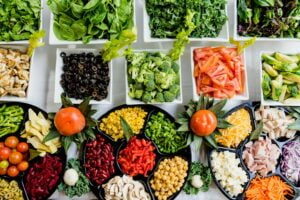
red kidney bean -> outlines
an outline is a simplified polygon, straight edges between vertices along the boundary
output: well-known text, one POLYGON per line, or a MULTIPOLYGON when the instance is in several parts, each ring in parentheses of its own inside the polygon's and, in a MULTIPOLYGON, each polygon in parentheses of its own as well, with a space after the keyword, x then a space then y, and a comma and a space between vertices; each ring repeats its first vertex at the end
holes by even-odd
POLYGON ((86 144, 85 165, 84 165, 86 169, 86 175, 92 182, 93 183, 97 185, 100 185, 105 181, 113 174, 115 173, 114 162, 115 158, 113 154, 113 148, 111 144, 107 142, 104 138, 99 135, 97 135, 95 140, 91 141, 86 144))

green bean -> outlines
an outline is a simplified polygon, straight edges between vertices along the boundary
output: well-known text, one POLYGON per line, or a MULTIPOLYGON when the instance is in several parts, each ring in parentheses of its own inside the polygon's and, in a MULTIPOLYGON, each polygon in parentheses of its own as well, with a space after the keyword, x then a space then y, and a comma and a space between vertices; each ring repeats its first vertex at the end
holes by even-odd
POLYGON ((0 109, 0 137, 2 137, 8 134, 15 133, 19 128, 24 118, 23 113, 24 115, 24 111, 22 107, 16 105, 8 106, 5 103, 0 109))

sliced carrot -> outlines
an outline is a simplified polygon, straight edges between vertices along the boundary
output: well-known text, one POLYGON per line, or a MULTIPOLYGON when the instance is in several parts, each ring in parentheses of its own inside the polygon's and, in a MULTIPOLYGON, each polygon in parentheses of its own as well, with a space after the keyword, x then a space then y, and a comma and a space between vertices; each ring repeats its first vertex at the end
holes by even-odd
POLYGON ((201 66, 200 71, 202 72, 206 72, 216 65, 218 63, 219 59, 219 57, 215 56, 211 56, 204 65, 201 66))

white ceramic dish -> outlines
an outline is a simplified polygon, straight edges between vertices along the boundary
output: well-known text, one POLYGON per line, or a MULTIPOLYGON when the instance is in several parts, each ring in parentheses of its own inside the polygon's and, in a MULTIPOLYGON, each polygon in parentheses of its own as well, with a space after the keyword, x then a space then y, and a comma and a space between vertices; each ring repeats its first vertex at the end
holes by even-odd
MULTIPOLYGON (((243 56, 244 65, 245 71, 245 89, 244 94, 235 95, 234 97, 229 100, 248 100, 249 98, 248 81, 247 69, 246 64, 246 51, 244 51, 242 56, 243 56)), ((196 83, 194 76, 194 65, 193 52, 194 50, 200 48, 204 48, 208 46, 201 46, 199 47, 191 47, 191 58, 190 56, 191 62, 191 73, 192 83, 193 95, 193 99, 194 101, 198 101, 199 99, 199 95, 197 94, 196 83)), ((227 47, 231 47, 233 46, 229 46, 227 47)))
MULTIPOLYGON (((50 13, 50 17, 49 42, 50 45, 79 45, 84 43, 81 40, 77 41, 59 40, 55 35, 53 29, 54 20, 54 16, 52 12, 51 12, 49 8, 48 8, 50 13)), ((107 39, 93 39, 87 44, 103 44, 109 40, 107 39)), ((135 2, 133 2, 133 18, 134 26, 136 26, 136 15, 135 6, 135 2)))
MULTIPOLYGON (((236 40, 240 41, 244 41, 252 38, 253 37, 249 37, 241 36, 239 35, 237 30, 238 26, 238 22, 237 7, 237 0, 234 0, 234 15, 233 38, 236 40)), ((292 38, 276 38, 262 37, 258 37, 257 36, 256 41, 270 41, 274 42, 285 41, 300 41, 300 39, 292 38)))
MULTIPOLYGON (((146 43, 153 42, 171 42, 176 40, 172 38, 155 38, 151 37, 151 31, 149 25, 150 18, 146 10, 146 2, 144 2, 143 5, 143 18, 144 42, 148 42, 146 43)), ((229 40, 229 27, 228 20, 227 20, 222 29, 218 37, 214 38, 189 38, 190 41, 201 41, 220 42, 228 42, 229 40)), ((227 16, 228 16, 228 10, 227 12, 228 6, 226 3, 225 11, 227 16)))
MULTIPOLYGON (((152 103, 150 104, 159 105, 167 105, 178 104, 182 104, 183 100, 182 93, 182 78, 181 67, 181 63, 180 58, 177 63, 178 63, 179 67, 180 85, 180 95, 172 102, 162 102, 152 103)), ((126 104, 130 105, 137 104, 147 104, 142 101, 134 99, 130 97, 129 97, 128 93, 129 93, 128 81, 127 66, 127 61, 125 58, 125 78, 126 96, 126 104)), ((163 51, 159 49, 156 50, 152 49, 147 49, 143 50, 135 50, 134 52, 138 53, 139 52, 156 52, 161 51, 159 52, 168 53, 165 51, 163 51)))
MULTIPOLYGON (((278 101, 270 100, 265 100, 263 95, 262 84, 262 68, 263 70, 262 62, 262 54, 266 53, 267 54, 271 55, 271 54, 275 53, 275 51, 271 52, 272 51, 261 51, 259 55, 260 55, 260 65, 259 74, 260 78, 259 79, 260 89, 261 103, 262 105, 271 106, 300 106, 300 101, 299 99, 299 103, 282 103, 278 101)), ((290 54, 295 54, 298 52, 281 52, 279 53, 290 54)))
MULTIPOLYGON (((31 89, 33 88, 32 83, 32 79, 35 78, 31 76, 32 74, 33 67, 35 66, 35 57, 34 59, 35 54, 34 52, 30 60, 29 78, 28 85, 26 92, 26 97, 21 97, 9 95, 7 96, 0 97, 0 101, 10 101, 25 102, 28 100, 31 95, 32 92, 35 92, 31 89)), ((22 52, 26 52, 27 48, 27 46, 25 45, 0 45, 0 48, 4 48, 11 49, 19 50, 22 52)))
MULTIPOLYGON (((17 45, 29 44, 29 40, 22 40, 18 41, 7 41, 9 42, 4 41, 0 41, 0 45, 3 44, 11 45, 12 43, 12 45, 19 44, 17 45)), ((42 6, 40 13, 40 25, 39 30, 42 30, 43 26, 43 1, 41 0, 41 8, 42 6)), ((44 40, 42 39, 39 41, 41 42, 44 40)))
MULTIPOLYGON (((57 103, 61 103, 61 94, 64 92, 62 87, 61 86, 60 82, 62 73, 63 73, 63 61, 60 55, 61 52, 65 52, 68 55, 74 53, 81 53, 85 52, 86 53, 90 52, 96 54, 100 53, 98 49, 80 49, 62 48, 58 48, 56 51, 56 62, 55 77, 54 102, 57 103)), ((107 98, 100 101, 92 100, 91 99, 91 104, 111 104, 112 102, 112 71, 113 67, 112 66, 112 62, 109 62, 109 70, 110 82, 108 88, 108 94, 107 98)), ((78 104, 84 99, 77 99, 71 98, 72 103, 77 104, 78 104)))

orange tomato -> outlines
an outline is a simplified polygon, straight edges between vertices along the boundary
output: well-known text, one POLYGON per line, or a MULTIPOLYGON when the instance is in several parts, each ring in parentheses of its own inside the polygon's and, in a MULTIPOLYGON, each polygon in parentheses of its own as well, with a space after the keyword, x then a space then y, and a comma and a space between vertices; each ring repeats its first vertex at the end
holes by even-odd
POLYGON ((7 168, 0 168, 0 175, 5 175, 7 172, 7 168))
POLYGON ((17 146, 17 151, 18 151, 22 153, 24 153, 28 151, 29 147, 27 143, 25 142, 20 142, 17 146))
POLYGON ((11 153, 11 149, 7 147, 4 147, 0 149, 0 160, 4 160, 8 159, 11 153))
POLYGON ((62 135, 66 136, 70 136, 78 133, 84 129, 86 124, 86 121, 84 116, 78 108, 72 107, 66 107, 68 108, 63 108, 59 110, 56 114, 54 118, 54 122, 55 126, 60 133, 62 135))
POLYGON ((10 136, 6 138, 5 141, 5 145, 8 147, 12 148, 16 148, 17 144, 18 146, 19 140, 17 137, 13 136, 10 136))
POLYGON ((195 112, 191 118, 190 123, 190 127, 194 133, 195 134, 199 136, 207 136, 213 133, 217 126, 217 120, 216 115, 212 112, 208 110, 200 110, 196 112, 195 112))
POLYGON ((17 166, 18 170, 21 171, 26 171, 28 169, 29 165, 27 161, 24 161, 20 162, 17 166))
POLYGON ((19 173, 19 171, 16 166, 11 166, 9 167, 8 167, 7 171, 7 175, 11 177, 16 177, 19 173))
POLYGON ((4 142, 0 142, 0 149, 4 147, 5 147, 4 142))
POLYGON ((23 159, 23 155, 19 152, 12 152, 9 157, 9 162, 12 164, 19 164, 23 159))

